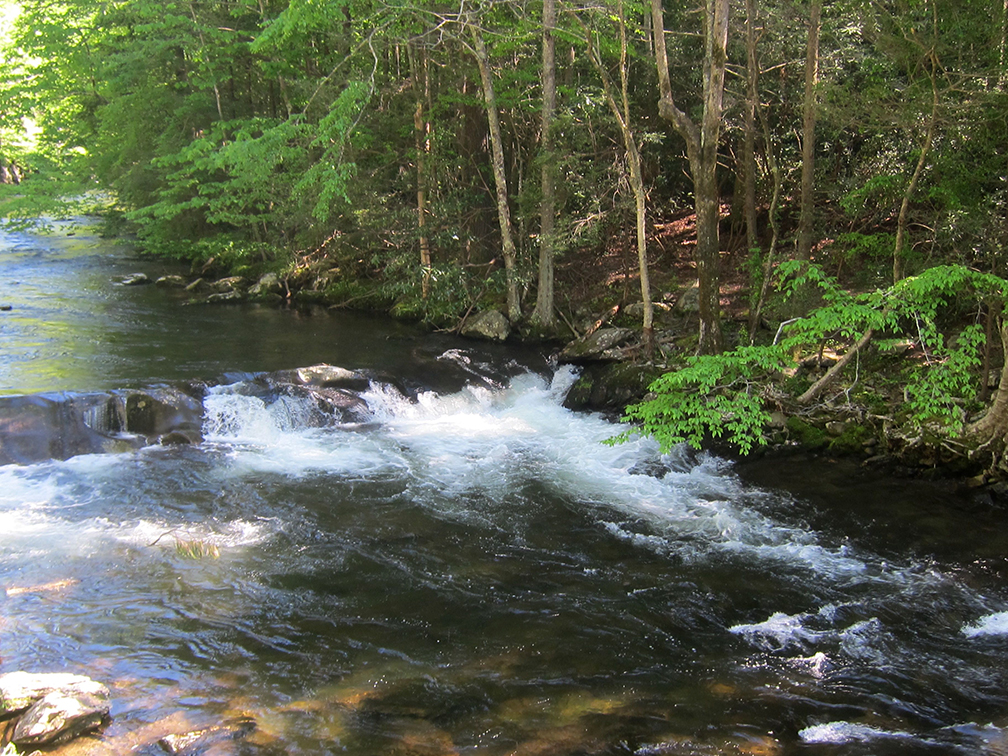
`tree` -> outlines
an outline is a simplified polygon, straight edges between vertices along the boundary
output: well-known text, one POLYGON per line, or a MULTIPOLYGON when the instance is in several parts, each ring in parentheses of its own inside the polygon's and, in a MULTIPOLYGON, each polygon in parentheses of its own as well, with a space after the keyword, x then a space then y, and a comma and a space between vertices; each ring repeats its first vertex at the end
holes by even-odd
POLYGON ((726 66, 729 0, 704 0, 704 54, 702 80, 702 119, 699 126, 675 104, 668 69, 662 0, 651 0, 659 90, 659 112, 684 139, 693 183, 697 242, 695 255, 699 282, 700 319, 698 348, 701 354, 712 354, 721 351, 723 341, 720 320, 720 241, 719 237, 720 199, 716 174, 726 66))
POLYGON ((506 276, 507 315, 512 324, 521 318, 521 308, 518 288, 516 264, 517 256, 509 202, 508 184, 505 167, 503 143, 498 106, 488 54, 482 30, 469 19, 466 23, 472 38, 472 50, 480 73, 492 151, 492 163, 496 194, 497 209, 506 276))
POLYGON ((544 328, 551 328, 554 323, 554 271, 556 208, 555 175, 555 157, 552 153, 553 147, 552 131, 556 108, 556 73, 554 32, 557 18, 556 0, 543 0, 542 39, 542 111, 540 145, 541 149, 541 191, 539 240, 540 250, 536 307, 531 320, 544 328))
POLYGON ((818 110, 817 90, 819 75, 819 42, 821 22, 822 0, 811 0, 809 13, 804 83, 802 141, 802 157, 800 213, 796 250, 796 258, 809 260, 814 239, 814 207, 814 175, 816 138, 815 134, 818 110))
POLYGON ((642 163, 639 144, 630 121, 628 50, 623 0, 617 0, 617 18, 620 46, 620 102, 617 101, 599 51, 592 39, 592 31, 587 29, 588 54, 602 81, 604 97, 619 126, 625 149, 625 158, 630 185, 634 196, 635 210, 636 243, 641 294, 643 305, 643 339, 646 353, 650 355, 654 350, 653 325, 653 305, 651 297, 647 255, 646 193, 643 180, 642 163))

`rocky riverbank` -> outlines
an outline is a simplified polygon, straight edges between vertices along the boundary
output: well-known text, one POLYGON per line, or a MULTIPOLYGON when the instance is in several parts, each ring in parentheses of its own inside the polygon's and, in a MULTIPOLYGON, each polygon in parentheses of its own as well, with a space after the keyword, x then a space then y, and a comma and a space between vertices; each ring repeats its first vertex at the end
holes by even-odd
MULTIPOLYGON (((756 454, 803 452, 857 458, 867 465, 901 474, 956 478, 972 486, 993 486, 1008 492, 1001 473, 972 461, 968 449, 940 434, 907 427, 900 416, 903 395, 890 365, 881 360, 864 368, 878 373, 860 378, 859 395, 853 398, 850 388, 812 406, 800 406, 787 395, 769 390, 770 420, 765 429, 765 445, 757 446, 756 454)), ((674 370, 695 347, 697 301, 695 285, 667 294, 655 306, 654 353, 646 355, 639 326, 641 305, 615 306, 600 314, 582 307, 572 322, 565 317, 564 334, 555 333, 545 338, 544 347, 555 351, 557 362, 575 364, 581 371, 564 404, 570 409, 600 412, 618 419, 628 405, 647 399, 650 384, 667 370, 674 370)), ((217 279, 195 274, 188 277, 169 275, 153 281, 140 274, 125 277, 119 282, 129 286, 152 284, 173 292, 184 306, 214 305, 256 302, 268 305, 343 306, 328 295, 323 280, 291 283, 270 272, 254 280, 232 275, 217 279)), ((543 341, 544 336, 522 324, 511 324, 500 311, 469 312, 455 327, 465 337, 494 341, 543 341)), ((115 397, 104 412, 119 417, 122 428, 144 426, 140 432, 163 443, 193 441, 192 424, 166 432, 140 420, 135 408, 115 397)), ((801 363, 793 379, 807 378, 809 382, 822 375, 840 356, 834 353, 801 363)), ((711 438, 710 445, 726 455, 735 451, 711 438)), ((155 406, 163 399, 154 396, 151 402, 138 398, 138 407, 155 406)), ((173 398, 167 403, 181 407, 173 398)))

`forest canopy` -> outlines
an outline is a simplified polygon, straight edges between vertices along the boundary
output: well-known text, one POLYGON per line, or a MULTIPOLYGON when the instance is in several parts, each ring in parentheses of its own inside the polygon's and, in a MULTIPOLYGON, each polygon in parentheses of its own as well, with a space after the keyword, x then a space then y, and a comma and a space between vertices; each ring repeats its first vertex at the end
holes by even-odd
MULTIPOLYGON (((4 4, 1 212, 11 222, 52 211, 53 198, 98 206, 108 228, 130 233, 144 251, 249 276, 272 271, 289 282, 308 281, 332 303, 357 303, 450 326, 475 309, 495 308, 544 332, 579 331, 579 318, 616 304, 640 303, 644 352, 653 355, 655 306, 696 281, 699 330, 686 350, 709 356, 754 342, 758 330, 823 305, 823 292, 807 271, 851 291, 852 306, 932 269, 1002 276, 1008 214, 1008 5, 990 0, 669 0, 504 1, 452 5, 396 0, 37 0, 4 4), (782 263, 811 264, 785 304, 782 263)), ((986 376, 1002 303, 994 285, 926 315, 935 330, 950 316, 977 345, 967 371, 986 400, 986 376)), ((875 325, 854 320, 820 332, 818 340, 856 340, 865 328, 905 329, 883 305, 875 325)), ((948 361, 947 338, 930 344, 919 338, 924 354, 948 361)))

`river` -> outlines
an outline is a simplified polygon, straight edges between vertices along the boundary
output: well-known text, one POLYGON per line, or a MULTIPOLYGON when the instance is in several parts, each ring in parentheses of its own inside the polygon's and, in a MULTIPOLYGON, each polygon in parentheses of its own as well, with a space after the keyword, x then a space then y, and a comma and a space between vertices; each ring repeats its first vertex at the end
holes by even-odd
POLYGON ((117 743, 166 719, 194 728, 243 717, 256 723, 247 738, 216 745, 216 754, 1008 754, 1008 532, 994 503, 924 482, 873 477, 850 463, 788 457, 741 465, 683 450, 664 456, 646 439, 611 448, 602 442, 620 429, 604 417, 567 411, 561 402, 576 374, 533 350, 488 346, 378 318, 323 311, 304 313, 249 306, 186 307, 169 290, 116 285, 117 275, 168 270, 81 230, 49 236, 0 235, 0 339, 0 393, 58 395, 204 379, 214 383, 203 401, 203 442, 0 467, 0 670, 73 671, 101 679, 112 688, 112 719, 103 736, 117 743), (351 422, 311 423, 296 397, 265 399, 247 389, 253 373, 323 362, 372 372, 361 413, 351 422))

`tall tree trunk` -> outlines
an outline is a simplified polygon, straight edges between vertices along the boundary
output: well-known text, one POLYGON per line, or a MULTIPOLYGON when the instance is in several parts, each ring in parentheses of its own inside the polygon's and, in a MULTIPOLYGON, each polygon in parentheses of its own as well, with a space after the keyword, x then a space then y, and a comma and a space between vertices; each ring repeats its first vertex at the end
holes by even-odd
POLYGON ((712 354, 722 351, 722 337, 719 311, 720 253, 719 231, 720 219, 719 195, 716 174, 718 149, 723 103, 724 81, 727 59, 726 50, 729 8, 729 0, 706 0, 704 18, 705 53, 703 71, 703 112, 701 124, 697 126, 675 103, 672 95, 665 41, 662 0, 651 0, 655 43, 654 47, 659 86, 659 112, 685 140, 694 187, 697 235, 696 258, 698 274, 700 306, 699 353, 712 354))
POLYGON ((420 250, 420 262, 422 273, 422 297, 425 301, 429 297, 430 283, 431 259, 429 239, 426 233, 427 201, 427 189, 426 160, 430 150, 430 123, 424 114, 424 105, 429 96, 429 72, 426 53, 422 51, 418 52, 410 44, 407 48, 416 103, 414 113, 414 129, 416 153, 417 191, 417 228, 420 250))
POLYGON ((743 155, 743 213, 746 229, 747 252, 751 255, 755 254, 759 246, 757 224, 756 201, 756 113, 759 98, 758 85, 759 72, 757 54, 757 38, 755 29, 756 17, 755 0, 746 0, 746 20, 745 25, 747 60, 746 70, 747 90, 745 113, 743 155))
POLYGON ((630 123, 629 82, 626 29, 623 2, 618 0, 618 17, 621 47, 620 73, 621 79, 621 103, 617 103, 606 69, 601 60, 600 54, 593 43, 591 32, 586 30, 589 55, 600 76, 606 101, 619 125, 624 142, 629 182, 635 198, 636 241, 641 294, 644 307, 642 327, 645 350, 650 357, 654 349, 653 326, 653 304, 651 298, 647 254, 646 223, 646 193, 643 180, 640 151, 630 123))
POLYGON ((927 53, 930 69, 929 75, 931 88, 932 102, 927 128, 915 168, 903 196, 897 222, 897 229, 893 255, 893 282, 897 282, 903 278, 904 258, 910 203, 929 155, 937 124, 939 107, 939 95, 937 83, 937 71, 938 63, 934 46, 927 53))
POLYGON ((809 260, 814 239, 814 179, 815 133, 818 110, 817 88, 819 65, 819 42, 821 23, 822 0, 811 0, 808 29, 805 71, 805 84, 803 106, 802 161, 800 215, 796 251, 797 259, 809 260))
POLYGON ((473 40, 475 56, 481 78, 487 115, 492 153, 492 164, 496 189, 497 207, 505 269, 508 318, 513 323, 518 321, 522 315, 518 290, 516 264, 516 251, 509 202, 502 137, 499 114, 487 50, 481 32, 477 27, 470 24, 470 32, 473 40))
POLYGON ((543 0, 542 60, 541 185, 540 226, 539 234, 540 250, 536 306, 531 319, 543 328, 550 328, 555 324, 554 309, 554 271, 556 206, 555 197, 555 161, 552 151, 552 137, 551 133, 556 107, 556 78, 554 29, 556 24, 556 0, 543 0))

